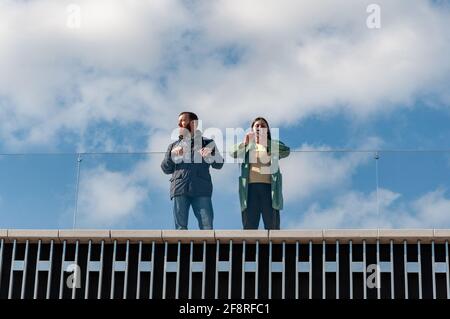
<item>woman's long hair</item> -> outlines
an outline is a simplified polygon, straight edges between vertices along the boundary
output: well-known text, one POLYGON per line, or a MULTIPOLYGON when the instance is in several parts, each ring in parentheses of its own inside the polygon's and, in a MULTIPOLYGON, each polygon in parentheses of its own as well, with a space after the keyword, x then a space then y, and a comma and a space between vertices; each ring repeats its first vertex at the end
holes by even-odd
POLYGON ((251 124, 251 126, 250 126, 252 130, 254 125, 257 121, 261 121, 265 122, 265 123, 267 127, 267 135, 268 141, 271 141, 271 135, 270 128, 268 122, 265 118, 261 117, 256 117, 258 118, 255 118, 251 124))

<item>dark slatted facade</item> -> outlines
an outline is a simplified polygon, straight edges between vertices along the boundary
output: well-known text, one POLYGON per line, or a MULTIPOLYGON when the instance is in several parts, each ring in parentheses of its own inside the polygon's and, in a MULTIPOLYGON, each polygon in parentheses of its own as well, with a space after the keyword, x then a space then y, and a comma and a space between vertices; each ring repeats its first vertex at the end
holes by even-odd
POLYGON ((140 237, 132 238, 89 238, 85 236, 79 239, 73 236, 69 240, 62 237, 48 238, 6 237, 0 238, 0 299, 118 299, 170 299, 174 298, 211 299, 282 299, 406 299, 449 299, 449 265, 448 240, 442 237, 393 239, 383 238, 321 238, 266 237, 254 237, 247 239, 236 230, 234 238, 210 238, 203 240, 197 235, 191 239, 185 234, 178 239, 173 232, 170 238, 153 239, 140 237))

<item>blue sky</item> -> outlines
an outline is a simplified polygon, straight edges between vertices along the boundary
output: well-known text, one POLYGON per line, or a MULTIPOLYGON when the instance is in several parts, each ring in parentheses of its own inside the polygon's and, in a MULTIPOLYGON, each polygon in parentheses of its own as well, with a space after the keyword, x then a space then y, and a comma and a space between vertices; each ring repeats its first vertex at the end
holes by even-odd
MULTIPOLYGON (((282 212, 282 228, 450 228, 450 151, 424 152, 428 150, 449 150, 450 130, 450 61, 446 52, 450 52, 450 4, 445 1, 417 1, 413 7, 410 1, 380 1, 381 29, 369 29, 366 24, 368 1, 345 1, 337 7, 334 1, 214 1, 61 1, 37 0, 24 2, 7 0, 0 4, 0 151, 0 201, 0 228, 71 228, 76 198, 77 152, 157 152, 148 154, 85 155, 81 164, 77 224, 81 228, 136 228, 156 229, 173 227, 172 204, 168 197, 169 177, 161 172, 159 165, 180 111, 190 109, 199 115, 205 128, 246 128, 254 117, 264 115, 273 127, 280 129, 280 138, 295 151, 283 161, 285 208, 282 212), (380 150, 377 193, 376 161, 372 152, 332 152, 342 150, 380 150), (69 9, 68 4, 76 4, 79 12, 69 9), (420 152, 393 151, 406 149, 420 152)), ((228 162, 220 172, 213 170, 215 227, 221 229, 242 228, 237 190, 238 164, 228 162)), ((197 228, 195 217, 190 215, 190 228, 197 228)))

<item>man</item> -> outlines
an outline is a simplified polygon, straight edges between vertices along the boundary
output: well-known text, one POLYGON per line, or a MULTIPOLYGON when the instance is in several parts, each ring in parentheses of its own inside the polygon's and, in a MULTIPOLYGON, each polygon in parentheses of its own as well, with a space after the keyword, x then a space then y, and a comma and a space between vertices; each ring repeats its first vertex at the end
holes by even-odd
POLYGON ((201 131, 197 130, 198 118, 196 114, 191 112, 181 112, 178 119, 179 135, 178 140, 170 144, 161 165, 162 170, 166 174, 172 174, 170 190, 170 196, 174 202, 173 211, 176 229, 187 229, 188 223, 189 210, 191 205, 198 222, 200 229, 213 229, 213 210, 211 198, 213 190, 209 168, 211 166, 216 169, 221 169, 223 165, 223 158, 217 150, 213 140, 203 137, 201 131))

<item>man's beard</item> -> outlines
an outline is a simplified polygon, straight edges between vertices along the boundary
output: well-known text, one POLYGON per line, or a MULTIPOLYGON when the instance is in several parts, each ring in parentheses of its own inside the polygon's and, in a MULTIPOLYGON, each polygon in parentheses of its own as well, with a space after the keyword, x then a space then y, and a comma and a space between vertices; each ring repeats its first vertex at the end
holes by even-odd
POLYGON ((179 130, 179 136, 185 136, 189 134, 191 134, 189 126, 191 125, 186 126, 188 127, 180 127, 179 130))

